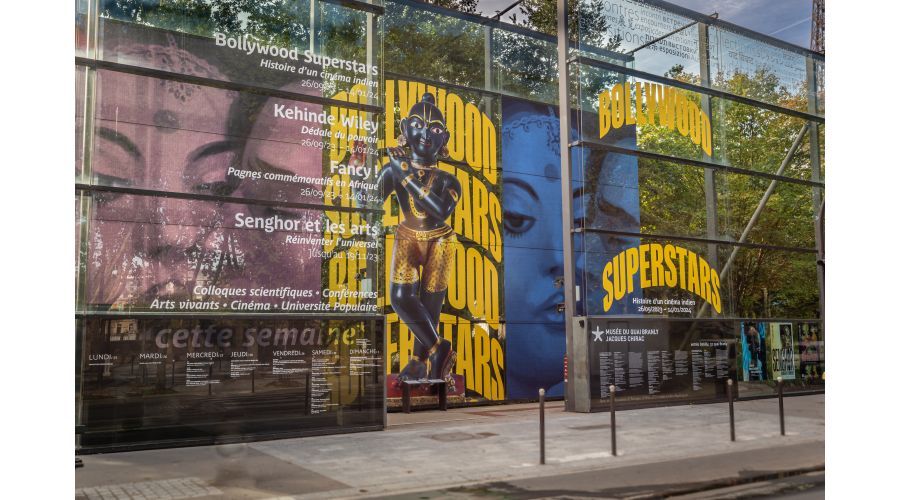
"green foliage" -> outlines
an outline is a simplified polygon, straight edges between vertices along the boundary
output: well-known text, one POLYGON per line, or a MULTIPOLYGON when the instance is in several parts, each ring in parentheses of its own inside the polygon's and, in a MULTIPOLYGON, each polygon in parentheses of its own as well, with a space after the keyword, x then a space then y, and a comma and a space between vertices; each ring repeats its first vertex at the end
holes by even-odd
MULTIPOLYGON (((568 0, 568 5, 570 38, 578 43, 609 50, 616 50, 622 41, 619 37, 611 37, 607 35, 609 26, 603 13, 603 3, 599 1, 588 1, 568 0)), ((520 21, 516 20, 522 25, 538 31, 553 35, 557 35, 557 0, 524 0, 519 6, 519 10, 525 17, 520 21)))
MULTIPOLYGON (((740 248, 722 286, 726 306, 730 306, 733 314, 743 317, 814 317, 819 309, 815 257, 810 253, 757 248, 740 248)), ((713 143, 715 160, 740 168, 776 173, 804 122, 800 119, 723 99, 713 99, 713 143)), ((642 159, 639 172, 642 232, 695 236, 707 236, 704 169, 642 159)), ((776 181, 775 188, 748 237, 747 242, 788 247, 813 248, 815 244, 812 187, 776 181)), ((718 239, 738 240, 772 180, 749 175, 715 172, 718 239)), ((772 73, 761 70, 752 75, 737 73, 727 79, 718 77, 717 86, 728 92, 796 109, 805 105, 805 93, 790 93, 772 73)), ((638 142, 640 149, 685 158, 700 158, 700 149, 687 138, 664 127, 647 125, 640 128, 638 142)), ((786 176, 810 179, 809 141, 807 136, 782 174, 786 176)), ((675 66, 666 76, 695 84, 696 77, 675 66)), ((718 268, 722 269, 734 247, 724 245, 719 247, 718 268)), ((689 98, 699 101, 699 95, 688 93, 689 98)))
POLYGON ((395 72, 443 82, 479 88, 484 87, 484 46, 485 38, 483 26, 454 17, 401 4, 391 4, 389 8, 391 13, 385 24, 385 66, 395 72))
POLYGON ((309 1, 270 0, 266 1, 244 0, 220 0, 213 2, 202 0, 109 0, 100 6, 101 17, 126 20, 139 24, 206 36, 211 36, 216 32, 232 35, 251 35, 256 41, 289 46, 309 44, 309 1))
POLYGON ((442 7, 456 10, 461 12, 473 14, 481 14, 477 10, 478 0, 423 0, 423 3, 427 3, 442 7))

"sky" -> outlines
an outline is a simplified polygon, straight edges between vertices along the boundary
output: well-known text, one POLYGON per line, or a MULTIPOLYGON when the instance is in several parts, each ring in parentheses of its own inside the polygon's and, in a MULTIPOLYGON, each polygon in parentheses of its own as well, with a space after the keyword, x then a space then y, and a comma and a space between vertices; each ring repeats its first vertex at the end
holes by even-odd
MULTIPOLYGON (((720 19, 803 47, 808 47, 811 27, 812 0, 668 0, 672 3, 689 9, 708 14, 718 11, 720 19)), ((480 0, 479 9, 484 16, 490 17, 516 0, 480 0)), ((518 13, 518 8, 513 8, 509 13, 518 13)), ((508 14, 503 18, 508 21, 508 14)))

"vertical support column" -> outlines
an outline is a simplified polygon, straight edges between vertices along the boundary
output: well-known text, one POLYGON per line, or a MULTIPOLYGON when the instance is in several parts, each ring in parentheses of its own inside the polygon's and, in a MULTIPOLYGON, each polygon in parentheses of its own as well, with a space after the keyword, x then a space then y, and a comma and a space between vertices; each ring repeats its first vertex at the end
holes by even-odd
MULTIPOLYGON (((484 67, 484 89, 489 91, 494 89, 493 82, 492 59, 493 45, 492 41, 493 27, 486 23, 483 28, 484 36, 484 67)), ((483 112, 492 117, 494 98, 490 95, 484 96, 484 107, 483 112)))
POLYGON ((309 27, 309 34, 310 50, 314 53, 316 53, 316 29, 318 21, 317 11, 318 9, 318 0, 310 0, 309 6, 310 10, 309 27))
MULTIPOLYGON (((817 252, 817 277, 819 293, 819 309, 822 322, 820 334, 824 341, 825 319, 825 289, 824 284, 825 280, 824 259, 824 220, 820 220, 824 215, 822 191, 820 187, 816 186, 812 188, 812 200, 814 212, 815 236, 817 252)), ((818 181, 822 180, 820 145, 819 140, 819 123, 809 120, 809 139, 811 170, 811 180, 818 181)), ((817 97, 817 76, 815 62, 812 57, 807 56, 806 61, 808 107, 809 113, 818 114, 817 97)))
MULTIPOLYGON (((711 169, 704 169, 704 185, 706 209, 706 234, 708 239, 719 239, 719 235, 715 171, 711 169)), ((705 87, 711 87, 711 74, 709 60, 709 47, 708 24, 701 22, 697 24, 698 30, 698 56, 700 67, 701 84, 705 87)), ((713 269, 719 269, 717 250, 717 245, 710 242, 707 246, 707 260, 713 269)), ((713 121, 713 115, 711 111, 711 99, 708 94, 702 93, 700 98, 702 111, 713 121)), ((702 160, 707 161, 712 161, 712 157, 704 152, 702 160)), ((711 133, 714 128, 711 122, 711 133)))
MULTIPOLYGON (((85 76, 82 115, 84 122, 80 139, 82 147, 82 165, 81 178, 75 181, 87 184, 92 183, 92 161, 96 99, 97 74, 95 69, 88 67, 85 71, 85 76)), ((76 311, 84 306, 86 299, 86 262, 90 239, 91 197, 82 193, 78 199, 80 222, 80 246, 77 250, 76 287, 76 311)), ((76 392, 77 401, 75 411, 76 427, 80 426, 82 421, 81 387, 83 379, 83 364, 81 356, 84 350, 86 323, 75 320, 76 392)), ((99 54, 98 40, 99 22, 98 0, 88 0, 85 56, 89 59, 97 59, 99 54)), ((76 435, 76 447, 80 447, 81 434, 76 435)))
MULTIPOLYGON (((366 77, 371 83, 367 90, 371 91, 365 101, 370 104, 379 104, 384 106, 383 100, 384 90, 383 67, 375 76, 371 68, 377 64, 381 66, 379 58, 382 52, 381 47, 381 38, 378 30, 379 20, 375 13, 366 12, 366 58, 367 70, 366 77)), ((365 274, 361 282, 361 290, 370 292, 378 288, 383 273, 378 263, 383 262, 383 258, 374 260, 366 259, 365 274)), ((376 166, 381 160, 380 156, 366 154, 366 166, 371 168, 371 172, 378 172, 376 166)), ((378 121, 379 125, 377 134, 382 134, 382 145, 386 144, 387 138, 383 136, 385 113, 369 117, 378 121)), ((373 212, 363 217, 371 227, 382 221, 373 212)), ((381 238, 382 252, 384 247, 384 237, 383 233, 377 238, 381 238)), ((386 344, 380 347, 385 349, 386 344)))
MULTIPOLYGON (((568 8, 566 0, 557 0, 558 64, 559 87, 558 96, 560 115, 560 150, 562 209, 562 231, 563 251, 566 348, 570 371, 569 382, 565 386, 566 411, 590 412, 589 372, 587 341, 586 334, 574 335, 574 320, 576 303, 575 296, 576 279, 575 268, 572 172, 569 143, 570 137, 570 112, 568 62, 569 49, 568 8)), ((578 329, 582 334, 584 329, 578 329)))

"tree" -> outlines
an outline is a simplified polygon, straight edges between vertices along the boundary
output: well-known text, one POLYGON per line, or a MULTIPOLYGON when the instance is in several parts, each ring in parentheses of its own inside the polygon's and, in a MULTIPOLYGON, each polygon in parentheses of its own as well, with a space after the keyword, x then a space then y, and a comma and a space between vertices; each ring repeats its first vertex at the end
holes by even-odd
POLYGON ((478 0, 424 0, 424 3, 428 3, 434 5, 446 8, 457 10, 461 12, 473 14, 481 14, 476 9, 478 5, 478 0))
MULTIPOLYGON (((738 250, 733 264, 722 285, 724 303, 732 308, 730 312, 739 317, 813 317, 818 309, 818 293, 814 253, 745 247, 738 250)), ((724 99, 712 99, 714 161, 746 169, 775 173, 802 127, 804 120, 724 99)), ((706 236, 703 169, 643 158, 639 164, 642 232, 688 236, 706 236)), ((748 242, 784 247, 811 248, 815 247, 812 187, 779 181, 748 238, 748 242)), ((738 240, 770 184, 770 179, 734 173, 715 172, 720 239, 738 240)), ((772 72, 760 70, 752 74, 737 72, 727 77, 718 74, 715 85, 728 92, 795 109, 805 109, 805 92, 786 89, 772 72)), ((638 132, 638 145, 641 150, 657 152, 682 158, 700 158, 699 148, 687 138, 664 127, 645 125, 638 132)), ((782 175, 810 179, 809 142, 807 137, 782 175)), ((694 83, 696 77, 676 67, 665 76, 694 83)), ((735 247, 720 245, 718 258, 720 270, 735 247)), ((687 92, 688 98, 699 101, 699 95, 687 92)))
MULTIPOLYGON (((581 45, 585 45, 608 50, 616 50, 620 46, 621 38, 617 36, 611 37, 607 35, 609 28, 605 15, 603 3, 599 1, 589 1, 567 0, 569 13, 569 31, 571 39, 581 45)), ((534 30, 553 35, 557 35, 557 0, 524 0, 518 7, 524 18, 519 23, 534 30)))

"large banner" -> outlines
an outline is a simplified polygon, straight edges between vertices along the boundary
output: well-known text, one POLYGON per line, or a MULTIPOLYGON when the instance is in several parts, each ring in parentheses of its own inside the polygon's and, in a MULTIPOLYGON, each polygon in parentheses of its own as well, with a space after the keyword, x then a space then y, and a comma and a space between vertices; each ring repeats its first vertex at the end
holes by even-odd
MULTIPOLYGON (((391 153, 381 158, 385 238, 384 283, 388 346, 389 395, 395 395, 397 382, 405 378, 449 378, 456 401, 477 399, 498 400, 507 399, 505 337, 501 321, 503 314, 504 265, 501 196, 501 161, 498 136, 500 118, 491 100, 474 92, 465 92, 402 79, 385 80, 386 106, 384 144, 391 153)), ((392 398, 389 404, 400 404, 392 398)))
MULTIPOLYGON (((382 240, 377 216, 361 209, 376 209, 382 204, 375 181, 374 158, 379 117, 348 107, 331 106, 113 71, 97 71, 97 98, 91 183, 100 187, 142 189, 145 194, 98 193, 93 195, 87 239, 85 308, 92 310, 184 312, 218 312, 379 313, 375 272, 382 240), (224 198, 235 202, 213 201, 209 197, 224 198)), ((243 52, 219 46, 215 40, 186 37, 187 51, 166 31, 116 28, 116 23, 106 22, 107 56, 196 77, 224 80, 249 65, 243 52)), ((259 81, 284 91, 309 93, 306 82, 323 66, 310 61, 302 79, 275 71, 259 76, 259 81)), ((351 102, 366 102, 365 89, 358 86, 331 97, 351 102)))
POLYGON ((91 189, 82 192, 76 221, 79 237, 81 336, 82 423, 86 428, 82 445, 97 446, 166 439, 269 433, 295 433, 383 426, 384 352, 380 278, 383 236, 379 213, 383 200, 375 177, 381 118, 356 106, 376 101, 378 68, 352 58, 327 57, 289 40, 267 41, 257 36, 194 35, 103 19, 103 58, 126 66, 96 70, 92 143, 90 172, 75 171, 91 189), (176 75, 158 78, 129 68, 135 66, 176 75), (321 97, 348 104, 323 105, 321 97))
MULTIPOLYGON (((525 100, 503 97, 503 204, 505 244, 504 252, 508 268, 518 272, 506 272, 506 321, 509 393, 511 398, 536 398, 539 389, 544 388, 550 396, 562 397, 564 388, 565 325, 563 308, 563 262, 561 220, 560 122, 558 108, 525 100)), ((639 210, 637 161, 635 157, 575 147, 572 151, 574 214, 576 226, 617 231, 638 232, 639 210)), ((577 286, 580 291, 575 314, 599 314, 603 294, 599 277, 606 262, 637 239, 612 234, 582 233, 575 236, 577 286)), ((610 131, 605 138, 610 144, 634 147, 634 126, 610 131)), ((596 134, 597 120, 579 120, 574 112, 572 123, 579 124, 571 132, 572 139, 596 134)), ((609 309, 608 314, 623 314, 633 309, 623 299, 609 309)))

